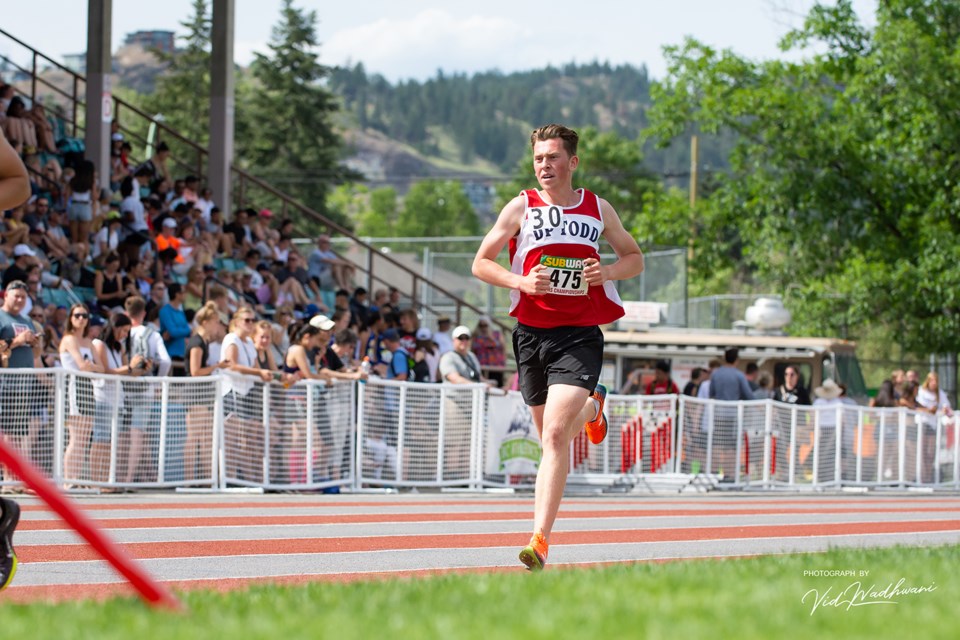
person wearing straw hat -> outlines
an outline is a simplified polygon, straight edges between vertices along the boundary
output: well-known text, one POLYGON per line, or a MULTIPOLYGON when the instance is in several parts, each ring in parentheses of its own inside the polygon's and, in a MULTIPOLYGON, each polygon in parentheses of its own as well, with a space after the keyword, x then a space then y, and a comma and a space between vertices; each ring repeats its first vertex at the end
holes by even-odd
POLYGON ((820 429, 818 453, 818 467, 817 480, 821 482, 832 481, 835 477, 834 459, 838 453, 836 449, 836 429, 839 425, 837 418, 838 408, 845 404, 841 398, 844 390, 833 379, 827 379, 822 384, 814 389, 815 398, 813 402, 820 429))

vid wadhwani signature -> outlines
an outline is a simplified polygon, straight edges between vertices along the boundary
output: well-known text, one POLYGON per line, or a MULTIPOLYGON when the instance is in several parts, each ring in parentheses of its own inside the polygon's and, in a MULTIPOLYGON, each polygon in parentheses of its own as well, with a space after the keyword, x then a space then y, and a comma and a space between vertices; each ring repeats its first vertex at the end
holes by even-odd
POLYGON ((807 591, 801 599, 802 604, 810 603, 811 608, 810 613, 811 617, 819 608, 841 608, 849 611, 851 608, 872 605, 898 605, 897 598, 904 596, 908 596, 934 592, 938 587, 935 582, 922 586, 906 585, 906 578, 900 578, 896 584, 891 582, 886 587, 880 588, 874 583, 865 588, 861 581, 854 581, 840 591, 835 591, 832 585, 824 591, 815 588, 807 591))

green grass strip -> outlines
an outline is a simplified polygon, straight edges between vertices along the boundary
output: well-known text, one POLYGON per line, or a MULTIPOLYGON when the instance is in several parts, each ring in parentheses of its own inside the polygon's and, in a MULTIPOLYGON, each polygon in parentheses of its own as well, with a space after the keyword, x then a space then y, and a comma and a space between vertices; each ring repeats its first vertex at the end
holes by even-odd
POLYGON ((4 605, 0 595, 0 623, 5 638, 163 640, 209 638, 334 638, 338 639, 463 638, 492 639, 581 638, 717 639, 828 638, 958 638, 960 625, 957 621, 960 546, 850 550, 834 550, 827 553, 720 560, 699 560, 566 569, 549 566, 543 573, 508 572, 365 581, 347 584, 319 583, 294 587, 257 586, 227 594, 192 590, 181 595, 189 611, 180 615, 150 610, 135 599, 56 604, 4 605), (905 593, 911 587, 922 592, 905 593))

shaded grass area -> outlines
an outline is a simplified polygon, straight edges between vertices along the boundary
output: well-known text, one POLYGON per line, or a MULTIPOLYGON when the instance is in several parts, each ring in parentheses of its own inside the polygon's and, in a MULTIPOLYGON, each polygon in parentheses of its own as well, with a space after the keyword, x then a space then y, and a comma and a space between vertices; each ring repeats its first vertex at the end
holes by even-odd
POLYGON ((223 594, 200 590, 180 594, 189 611, 181 615, 151 610, 134 599, 58 604, 4 605, 0 595, 0 618, 5 638, 118 638, 138 640, 212 638, 468 638, 499 639, 568 638, 879 638, 956 638, 960 545, 935 547, 831 551, 827 553, 737 559, 649 563, 577 569, 551 569, 539 574, 509 572, 343 583, 318 583, 294 587, 255 586, 248 590, 223 594), (929 591, 894 595, 890 591, 902 580, 899 590, 921 587, 929 591), (814 572, 853 571, 855 576, 809 575, 814 572), (861 589, 888 592, 860 598, 856 585, 861 589), (857 606, 866 599, 883 603, 857 606))

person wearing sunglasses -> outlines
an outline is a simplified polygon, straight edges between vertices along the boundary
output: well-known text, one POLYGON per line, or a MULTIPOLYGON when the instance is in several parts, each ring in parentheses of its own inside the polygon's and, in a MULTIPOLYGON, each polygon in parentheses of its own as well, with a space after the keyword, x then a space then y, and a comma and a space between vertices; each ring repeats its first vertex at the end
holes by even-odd
POLYGON ((105 369, 97 359, 89 333, 90 325, 90 311, 84 304, 76 303, 69 310, 65 334, 60 344, 60 357, 63 368, 74 373, 69 376, 68 387, 68 415, 66 423, 68 431, 68 443, 64 456, 64 475, 67 482, 78 483, 88 467, 88 458, 93 426, 95 405, 92 378, 76 374, 89 373, 103 373, 105 369))
MULTIPOLYGON (((0 320, 0 340, 8 349, 7 368, 31 368, 34 364, 33 345, 38 337, 28 319, 20 316, 27 298, 26 284, 21 281, 7 282, 0 320)), ((26 168, 0 128, 0 211, 17 207, 27 201, 31 194, 30 180, 26 168)), ((18 563, 12 541, 14 532, 18 523, 20 510, 16 501, 0 497, 0 590, 6 588, 13 580, 18 563)), ((2 425, 2 437, 13 446, 20 444, 28 429, 27 402, 24 391, 8 387, 4 383, 0 400, 3 404, 2 425)), ((13 386, 22 383, 19 377, 9 379, 13 386)))

